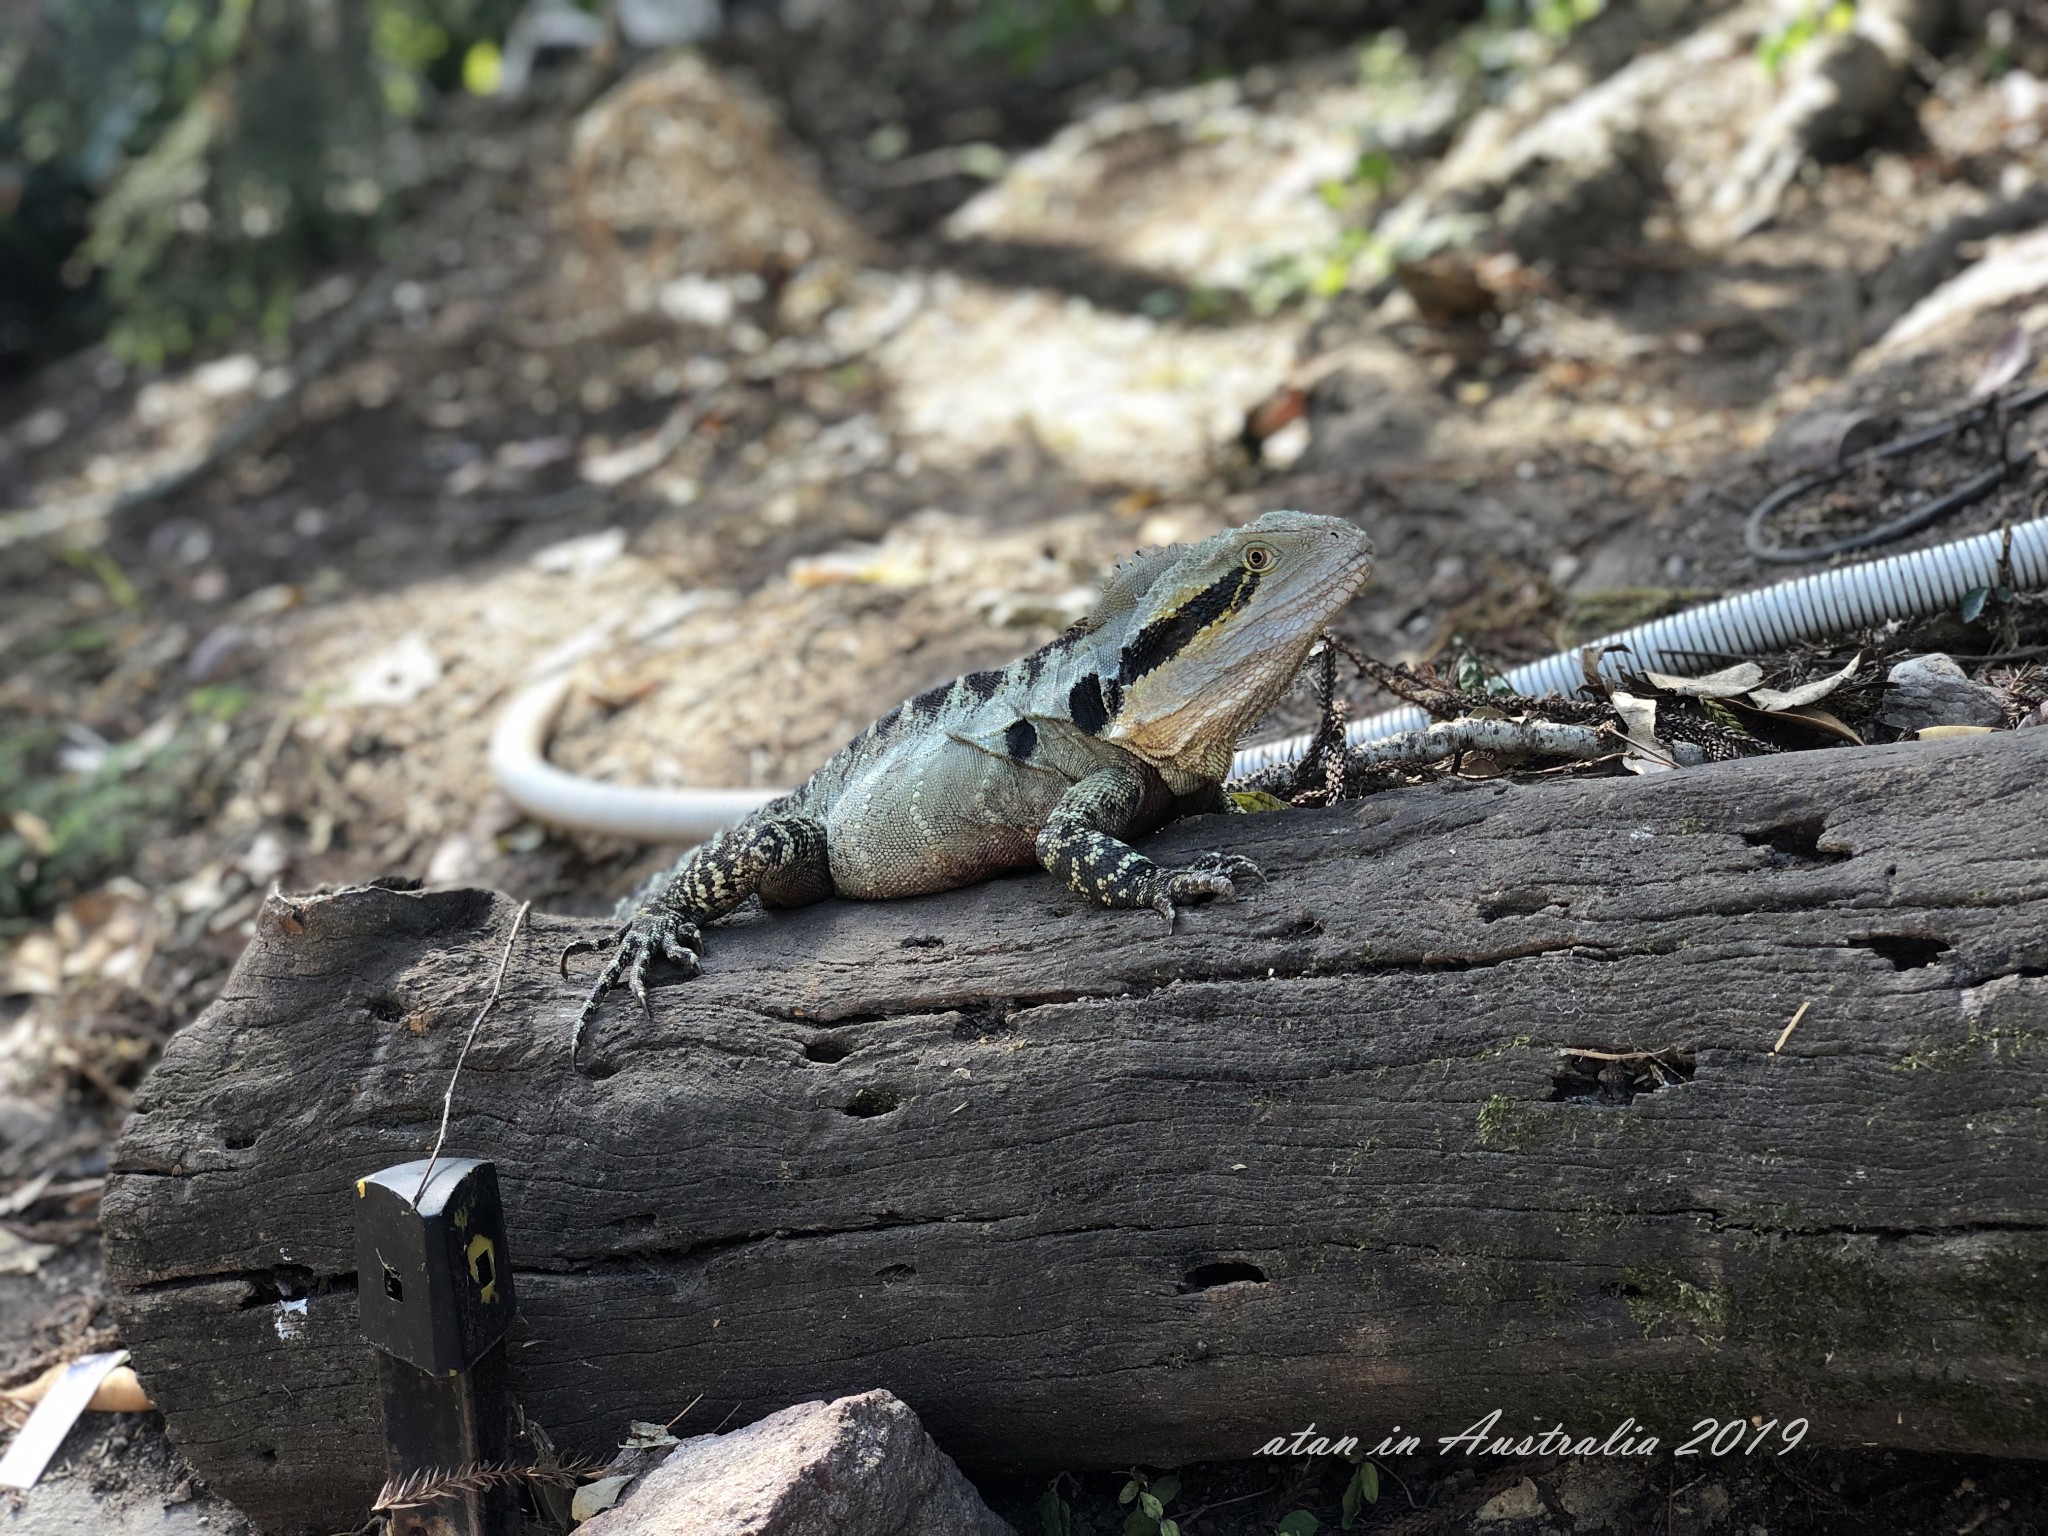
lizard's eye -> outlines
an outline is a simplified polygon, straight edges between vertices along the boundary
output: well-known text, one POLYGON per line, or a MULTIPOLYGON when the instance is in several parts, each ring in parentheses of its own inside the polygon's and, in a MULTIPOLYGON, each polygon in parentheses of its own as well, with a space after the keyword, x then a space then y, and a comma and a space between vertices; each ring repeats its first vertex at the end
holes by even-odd
POLYGON ((1261 573, 1272 568, 1277 560, 1277 554, 1271 547, 1261 544, 1254 544, 1247 547, 1241 560, 1246 570, 1255 573, 1261 573))

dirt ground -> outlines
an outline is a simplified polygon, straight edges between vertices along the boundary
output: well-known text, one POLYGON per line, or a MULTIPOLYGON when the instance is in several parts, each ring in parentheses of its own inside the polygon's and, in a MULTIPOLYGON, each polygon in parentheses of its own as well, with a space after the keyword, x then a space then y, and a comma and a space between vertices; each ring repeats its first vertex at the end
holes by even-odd
MULTIPOLYGON (((470 103, 442 132, 447 169, 381 265, 334 272, 300 302, 301 346, 370 304, 368 330, 265 431, 183 490, 60 536, 0 543, 0 865, 0 1386, 111 1339, 99 1310, 95 1200, 124 1111, 164 1041, 215 996, 266 892, 390 876, 504 888, 551 910, 598 912, 673 852, 554 832, 524 819, 490 785, 484 745, 497 711, 525 680, 566 665, 579 677, 553 756, 582 773, 653 785, 790 785, 896 700, 1043 643, 1083 610, 1106 563, 1137 545, 1197 537, 1280 505, 1354 518, 1374 534, 1381 567, 1340 628, 1383 662, 1499 665, 1785 573, 1744 552, 1743 516, 1775 482, 1962 403, 2003 356, 2023 381, 2048 323, 2048 29, 2035 9, 1965 13, 1913 67, 1896 110, 1850 144, 1805 157, 1758 228, 1710 239, 1715 196, 1778 90, 1744 8, 1648 6, 1603 13, 1565 41, 1501 24, 1321 35, 1201 84, 1161 84, 1123 67, 997 107, 880 90, 851 40, 793 57, 774 29, 738 25, 703 58, 569 60, 519 103, 470 103), (1555 109, 1718 26, 1734 40, 1641 108, 1590 177, 1563 151, 1519 162, 1517 134, 1563 143, 1555 109), (1462 219, 1477 242, 1386 269, 1391 237, 1462 219), (1607 195, 1646 154, 1658 170, 1626 197, 1607 195)), ((1802 1451, 1764 1467, 1532 1465, 1498 1488, 1449 1461, 1396 1466, 1360 1530, 1430 1505, 1438 1530, 2021 1533, 2048 1526, 2038 1467, 1902 1453, 1802 1451)), ((286 359, 240 352, 151 378, 93 351, 51 365, 0 395, 0 507, 43 508, 144 484, 286 385, 286 359)), ((0 1496, 0 1531, 239 1531, 145 1417, 91 1418, 34 1494, 0 1496)), ((1349 1470, 1279 1459, 1186 1470, 1179 1507, 1200 1536, 1268 1530, 1293 1507, 1335 1524, 1349 1470)), ((1878 643, 1948 649, 2024 708, 2039 701, 2048 618, 2019 600, 1878 643)), ((2021 467, 1995 493, 1885 553, 2039 515, 2048 417, 2021 417, 2006 439, 2021 467)), ((1117 1477, 1091 1472, 1063 1484, 1078 1532, 1122 1529, 1117 1477)), ((1932 455, 1892 500, 1953 484, 1993 451, 1980 431, 1932 455)), ((1810 539, 1874 520, 1856 496, 1804 511, 1779 536, 1810 539)), ((1775 682, 1819 675, 1873 636, 1764 659, 1775 682)), ((989 1490, 1022 1531, 1037 1531, 1040 1486, 989 1490)), ((1267 729, 1299 728, 1314 706, 1297 695, 1267 729)), ((1390 702, 1353 682, 1355 711, 1390 702)))

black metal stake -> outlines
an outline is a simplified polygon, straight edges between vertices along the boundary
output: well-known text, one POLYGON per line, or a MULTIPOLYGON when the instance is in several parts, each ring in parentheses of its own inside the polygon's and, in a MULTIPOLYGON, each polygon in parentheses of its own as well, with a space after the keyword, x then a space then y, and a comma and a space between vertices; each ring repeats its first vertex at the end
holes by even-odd
MULTIPOLYGON (((428 1159, 392 1166, 356 1181, 359 1318, 366 1337, 378 1349, 388 1478, 446 1477, 504 1466, 512 1435, 502 1339, 516 1311, 503 1215, 493 1163, 475 1159, 438 1159, 423 1189, 428 1159)), ((495 1479, 486 1487, 453 1491, 389 1512, 391 1536, 517 1536, 521 1523, 516 1487, 495 1479)))

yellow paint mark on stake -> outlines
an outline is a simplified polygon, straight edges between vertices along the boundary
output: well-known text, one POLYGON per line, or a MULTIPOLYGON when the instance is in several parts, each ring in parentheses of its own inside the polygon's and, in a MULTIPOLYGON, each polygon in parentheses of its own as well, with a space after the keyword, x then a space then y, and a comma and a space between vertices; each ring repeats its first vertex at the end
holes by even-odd
POLYGON ((1809 1000, 1802 1003, 1782 1031, 1772 1049, 1772 1054, 1779 1054, 1810 1008, 1811 1002, 1809 1000))

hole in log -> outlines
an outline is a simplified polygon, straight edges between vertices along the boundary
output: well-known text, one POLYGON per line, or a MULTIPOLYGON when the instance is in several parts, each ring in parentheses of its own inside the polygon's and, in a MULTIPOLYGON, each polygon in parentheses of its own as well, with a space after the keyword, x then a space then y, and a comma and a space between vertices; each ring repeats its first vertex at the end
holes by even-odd
POLYGON ((253 1133, 228 1133, 223 1140, 224 1149, 231 1152, 250 1149, 255 1145, 256 1137, 253 1133))
POLYGON ((887 1285, 900 1283, 915 1276, 917 1272, 913 1265, 899 1263, 887 1266, 877 1271, 875 1275, 887 1285))
POLYGON ((893 1090, 871 1086, 859 1090, 845 1107, 844 1113, 858 1118, 874 1118, 891 1113, 899 1107, 900 1099, 893 1090))
POLYGON ((1549 893, 1539 888, 1526 888, 1519 890, 1508 890, 1480 900, 1477 906, 1478 914, 1483 922, 1490 924, 1503 917, 1536 915, 1554 904, 1567 908, 1563 903, 1555 903, 1549 893))
POLYGON ((970 1041, 1008 1034, 1012 1029, 1008 1009, 997 1003, 991 1002, 961 1008, 951 1030, 951 1038, 957 1041, 970 1041))
POLYGON ((1244 1261, 1218 1261, 1197 1266, 1185 1275, 1178 1288, 1179 1294, 1187 1294, 1239 1283, 1264 1283, 1267 1278, 1263 1270, 1257 1266, 1244 1261))
POLYGON ((802 1052, 807 1060, 815 1063, 832 1064, 843 1060, 852 1053, 853 1047, 843 1040, 830 1036, 821 1036, 806 1042, 802 1052))
POLYGON ((1927 967, 1951 947, 1948 942, 1927 936, 1874 934, 1867 937, 1849 940, 1849 947, 1867 949, 1889 962, 1898 971, 1927 967))
POLYGON ((1552 1074, 1552 1102, 1585 1102, 1608 1107, 1623 1106, 1639 1095, 1693 1079, 1696 1068, 1693 1056, 1675 1046, 1656 1052, 1566 1052, 1558 1069, 1552 1074))
POLYGON ((383 994, 369 998, 364 1005, 367 1011, 373 1018, 386 1023, 395 1023, 405 1018, 407 1011, 399 998, 389 994, 383 994))
POLYGON ((293 1265, 276 1267, 266 1273, 242 1275, 248 1289, 238 1303, 239 1310, 273 1306, 282 1301, 296 1300, 311 1296, 318 1285, 318 1278, 310 1268, 293 1265))
POLYGON ((1615 1281, 1609 1281, 1600 1283, 1598 1290, 1603 1297, 1622 1300, 1641 1297, 1642 1293, 1640 1288, 1633 1284, 1615 1281))
POLYGON ((1813 817, 1742 834, 1744 841, 1752 846, 1770 849, 1769 864, 1774 868, 1795 868, 1843 862, 1851 856, 1847 852, 1821 849, 1818 842, 1825 829, 1824 817, 1813 817))
POLYGON ((900 942, 900 947, 907 949, 929 949, 943 947, 945 941, 941 937, 934 935, 920 935, 903 938, 900 942))

